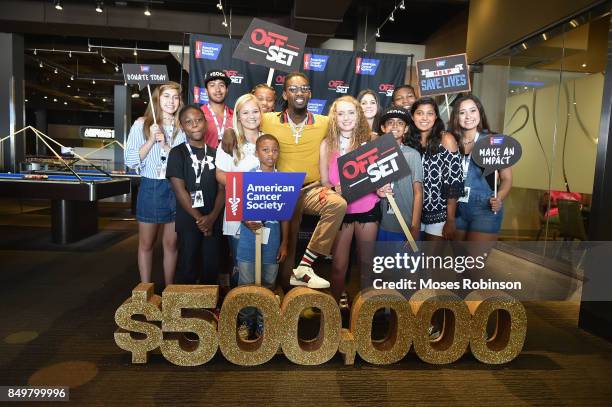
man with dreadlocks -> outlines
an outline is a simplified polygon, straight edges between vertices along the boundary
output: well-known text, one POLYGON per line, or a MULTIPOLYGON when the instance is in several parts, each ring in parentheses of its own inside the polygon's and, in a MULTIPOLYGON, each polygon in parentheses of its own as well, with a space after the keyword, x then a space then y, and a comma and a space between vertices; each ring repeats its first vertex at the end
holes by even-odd
POLYGON ((319 168, 319 151, 321 143, 327 134, 328 124, 328 117, 308 112, 307 107, 311 94, 308 78, 301 72, 292 72, 285 77, 282 96, 284 101, 283 107, 280 113, 264 113, 261 125, 262 131, 276 136, 279 141, 281 154, 277 164, 278 171, 289 172, 306 172, 305 184, 295 209, 290 225, 288 255, 281 267, 281 282, 285 288, 289 288, 287 283, 315 288, 327 288, 331 284, 314 273, 312 266, 317 257, 329 255, 336 235, 346 211, 346 202, 341 196, 331 189, 321 186, 319 168), (294 269, 295 253, 299 228, 303 213, 321 216, 298 267, 294 269))

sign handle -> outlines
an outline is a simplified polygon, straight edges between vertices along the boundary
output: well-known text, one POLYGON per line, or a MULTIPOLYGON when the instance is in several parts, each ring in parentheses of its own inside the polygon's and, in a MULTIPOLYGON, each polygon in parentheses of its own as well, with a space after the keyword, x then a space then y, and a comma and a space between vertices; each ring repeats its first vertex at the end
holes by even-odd
POLYGON ((411 233, 409 228, 406 223, 394 198, 390 193, 385 193, 386 197, 389 202, 400 225, 403 231, 407 238, 407 240, 413 252, 418 251, 418 248, 411 233))
MULTIPOLYGON (((495 170, 494 173, 494 197, 497 198, 498 192, 498 170, 495 170)), ((495 214, 498 212, 494 211, 494 215, 495 214)))
POLYGON ((262 265, 261 252, 262 240, 263 224, 262 227, 255 231, 256 238, 255 243, 255 283, 257 286, 261 286, 261 271, 262 265))
POLYGON ((156 120, 156 116, 154 106, 154 102, 153 104, 152 97, 150 88, 150 84, 147 84, 147 86, 149 97, 149 103, 151 107, 154 123, 155 124, 157 124, 156 120))
POLYGON ((266 82, 268 86, 271 86, 273 76, 274 72, 274 70, 273 68, 269 68, 268 76, 267 78, 267 82, 266 82))
POLYGON ((447 116, 450 123, 450 111, 449 107, 448 94, 445 94, 445 101, 447 112, 447 116))

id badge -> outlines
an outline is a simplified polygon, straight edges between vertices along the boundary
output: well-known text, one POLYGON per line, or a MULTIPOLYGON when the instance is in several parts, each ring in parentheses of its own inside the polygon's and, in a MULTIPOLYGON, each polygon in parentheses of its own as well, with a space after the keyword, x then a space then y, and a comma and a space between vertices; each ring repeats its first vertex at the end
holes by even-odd
POLYGON ((458 201, 459 202, 468 203, 469 199, 470 191, 471 187, 464 187, 464 196, 459 198, 458 201))
POLYGON ((191 196, 192 208, 197 208, 204 207, 203 195, 202 191, 198 190, 199 191, 191 192, 190 194, 191 196))
POLYGON ((267 244, 269 239, 271 229, 267 227, 262 227, 262 244, 267 244))
POLYGON ((163 163, 158 165, 157 168, 157 179, 165 179, 166 177, 166 164, 165 162, 163 163))

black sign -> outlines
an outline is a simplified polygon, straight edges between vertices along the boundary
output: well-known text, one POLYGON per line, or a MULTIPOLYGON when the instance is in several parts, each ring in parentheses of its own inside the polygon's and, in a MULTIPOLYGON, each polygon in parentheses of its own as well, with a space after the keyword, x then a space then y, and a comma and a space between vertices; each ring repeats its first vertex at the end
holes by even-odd
POLYGON ((419 87, 421 96, 431 96, 471 91, 466 54, 459 54, 417 61, 417 74, 419 87))
POLYGON ((409 175, 410 171, 406 161, 392 134, 386 134, 338 158, 338 169, 342 191, 342 195, 348 202, 352 202, 384 185, 409 175))
POLYGON ((122 64, 122 68, 125 82, 128 84, 138 84, 140 91, 149 84, 162 84, 169 81, 169 77, 166 65, 134 64, 122 64))
POLYGON ((306 39, 306 34, 255 18, 252 21, 233 54, 233 58, 240 59, 277 70, 286 72, 299 71, 302 65, 303 55, 306 39))
POLYGON ((484 169, 485 176, 495 171, 512 166, 518 162, 522 154, 522 148, 519 142, 512 137, 501 134, 489 135, 478 140, 472 151, 472 157, 477 165, 484 169))

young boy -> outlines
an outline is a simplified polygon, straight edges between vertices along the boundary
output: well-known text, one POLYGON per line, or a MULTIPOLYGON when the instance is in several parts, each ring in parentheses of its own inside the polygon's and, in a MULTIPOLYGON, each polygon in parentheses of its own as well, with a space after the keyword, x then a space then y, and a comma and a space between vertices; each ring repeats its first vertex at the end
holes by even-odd
MULTIPOLYGON (((288 245, 289 221, 262 221, 243 221, 240 230, 240 236, 237 249, 237 260, 239 271, 238 285, 255 284, 255 231, 261 228, 263 233, 268 235, 267 243, 261 245, 262 263, 261 278, 262 286, 274 290, 278 271, 278 263, 284 261, 287 255, 288 245)), ((256 140, 256 155, 261 164, 251 171, 272 172, 276 171, 276 165, 279 155, 279 144, 277 139, 269 134, 263 134, 256 140)), ((257 336, 261 336, 263 329, 263 321, 260 313, 254 307, 250 307, 240 314, 241 326, 238 333, 242 337, 252 336, 254 329, 257 336)))
POLYGON ((406 241, 407 239, 388 201, 385 197, 386 192, 392 193, 403 217, 410 228, 411 233, 415 240, 419 238, 421 216, 423 201, 423 191, 422 187, 423 177, 423 167, 419 153, 414 149, 403 144, 403 139, 408 130, 408 125, 410 118, 408 111, 400 107, 391 107, 384 111, 380 119, 382 134, 392 133, 402 152, 409 166, 410 174, 392 183, 382 187, 377 191, 381 197, 381 207, 382 217, 377 237, 377 241, 406 241))
POLYGON ((187 105, 180 110, 179 119, 187 138, 186 142, 173 148, 169 153, 166 174, 175 192, 177 202, 175 227, 177 232, 178 252, 178 261, 175 282, 179 284, 217 284, 218 269, 220 226, 217 220, 224 207, 224 187, 216 182, 214 158, 217 151, 205 144, 206 122, 203 112, 196 105, 187 105))

